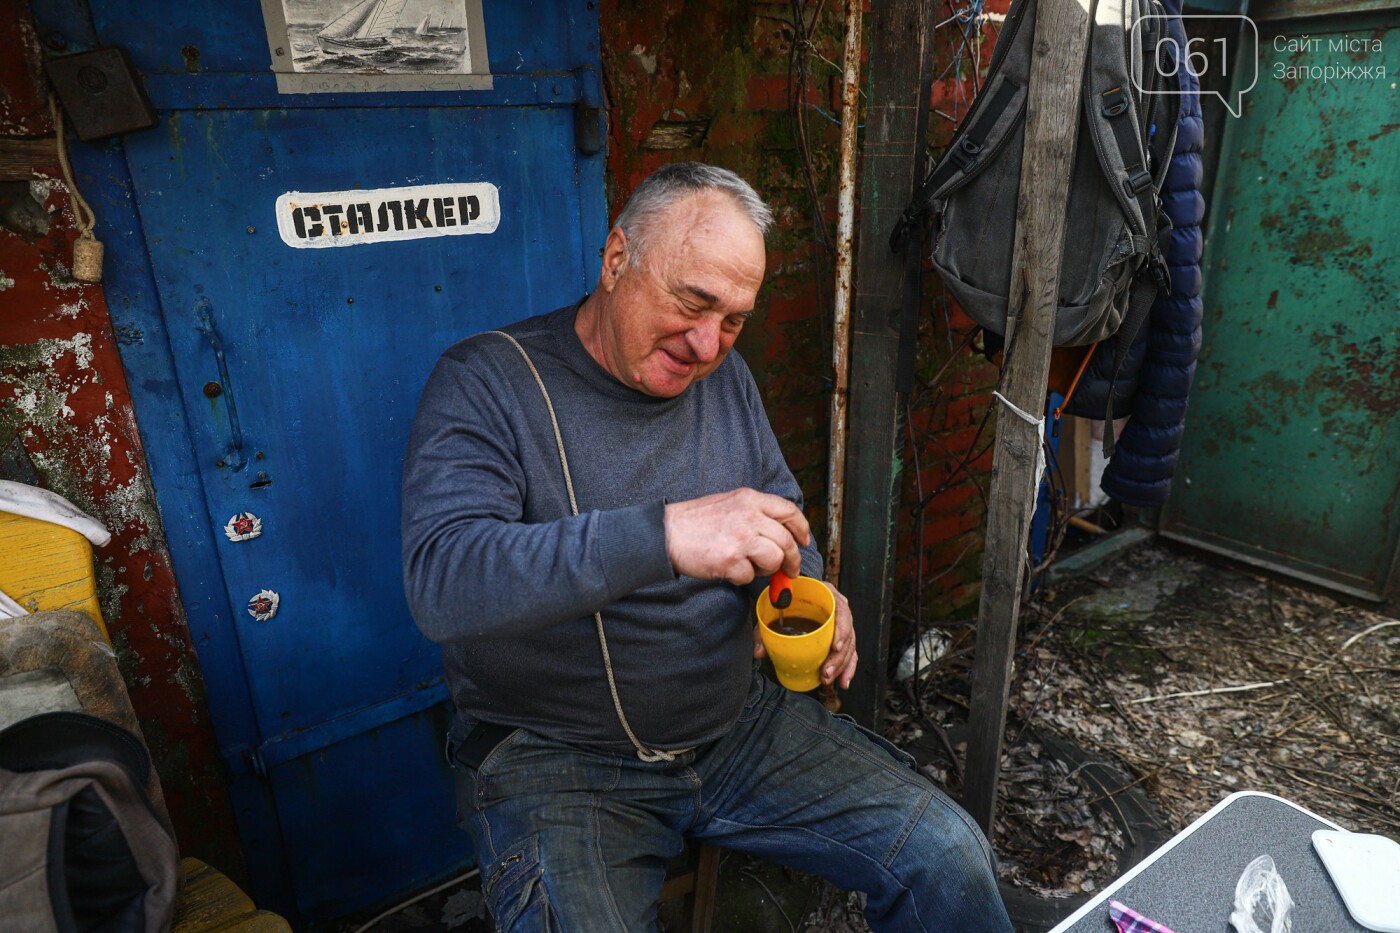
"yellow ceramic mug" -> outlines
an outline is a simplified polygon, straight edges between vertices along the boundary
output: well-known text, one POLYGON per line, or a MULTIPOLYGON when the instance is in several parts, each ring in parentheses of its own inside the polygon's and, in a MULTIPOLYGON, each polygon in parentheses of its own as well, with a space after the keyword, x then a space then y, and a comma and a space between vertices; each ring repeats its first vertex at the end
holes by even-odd
POLYGON ((782 634, 771 627, 779 622, 779 609, 773 605, 766 587, 759 596, 756 608, 763 645, 774 666, 779 682, 788 689, 800 692, 811 691, 820 685, 819 669, 829 654, 834 632, 835 600, 831 590, 821 581, 808 577, 798 577, 791 580, 792 603, 782 611, 782 623, 789 629, 815 627, 810 631, 799 634, 782 634), (807 624, 796 624, 801 620, 807 624))

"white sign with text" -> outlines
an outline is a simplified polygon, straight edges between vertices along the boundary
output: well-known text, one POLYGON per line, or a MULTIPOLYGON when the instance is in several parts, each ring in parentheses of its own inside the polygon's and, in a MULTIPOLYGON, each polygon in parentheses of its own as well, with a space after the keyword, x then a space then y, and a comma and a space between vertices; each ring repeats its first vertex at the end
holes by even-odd
POLYGON ((499 191, 495 185, 483 182, 441 184, 409 187, 329 192, 288 192, 277 198, 276 211, 279 232, 284 243, 295 248, 321 248, 433 237, 493 233, 500 221, 499 191))

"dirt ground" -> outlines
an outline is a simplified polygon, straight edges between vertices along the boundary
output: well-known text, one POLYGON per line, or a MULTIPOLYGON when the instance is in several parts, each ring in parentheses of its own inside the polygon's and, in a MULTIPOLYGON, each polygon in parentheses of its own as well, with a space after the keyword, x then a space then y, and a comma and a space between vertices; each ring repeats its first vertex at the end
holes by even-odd
MULTIPOLYGON (((1128 776, 1122 791, 1140 794, 1160 811, 1166 833, 1175 833, 1234 790, 1258 790, 1277 794, 1353 830, 1400 836, 1400 624, 1369 606, 1191 551, 1152 542, 1130 550, 1083 577, 1050 590, 1025 611, 1018 640, 995 842, 1004 879, 1042 895, 1066 896, 1093 891, 1121 873, 1114 854, 1123 848, 1101 790, 1075 781, 1074 769, 1045 759, 1036 736, 1057 735, 1128 776)), ((930 721, 952 736, 966 717, 974 626, 951 625, 952 645, 918 685, 892 695, 889 730, 903 740, 929 745, 930 721)), ((928 769, 957 790, 959 772, 946 753, 928 769)))

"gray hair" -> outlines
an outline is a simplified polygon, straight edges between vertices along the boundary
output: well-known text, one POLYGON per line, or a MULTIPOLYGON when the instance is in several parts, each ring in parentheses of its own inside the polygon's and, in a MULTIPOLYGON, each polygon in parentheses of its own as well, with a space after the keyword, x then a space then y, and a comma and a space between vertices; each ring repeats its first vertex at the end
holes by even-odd
POLYGON ((666 165, 640 183, 617 218, 615 224, 628 237, 628 266, 637 266, 646 249, 649 231, 655 218, 684 197, 707 191, 718 191, 727 194, 744 213, 762 235, 766 235, 773 222, 773 212, 746 181, 730 170, 698 162, 683 162, 666 165))

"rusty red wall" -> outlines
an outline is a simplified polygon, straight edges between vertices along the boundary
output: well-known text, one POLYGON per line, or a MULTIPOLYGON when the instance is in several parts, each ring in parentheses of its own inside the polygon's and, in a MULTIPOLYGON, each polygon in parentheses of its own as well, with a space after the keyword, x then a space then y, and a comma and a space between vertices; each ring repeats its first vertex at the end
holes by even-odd
MULTIPOLYGON (((818 532, 825 527, 830 360, 829 337, 819 318, 816 276, 830 281, 832 265, 820 252, 813 226, 812 210, 788 111, 788 67, 792 33, 792 5, 785 2, 687 2, 683 0, 603 0, 600 7, 604 72, 609 102, 609 201, 614 215, 638 182, 657 167, 674 161, 697 160, 732 168, 752 184, 774 209, 777 223, 769 238, 769 267, 755 317, 742 334, 737 347, 753 369, 784 450, 808 501, 807 514, 818 532)), ((814 71, 810 101, 828 115, 812 110, 808 124, 814 158, 813 179, 823 212, 833 230, 840 127, 832 121, 828 78, 837 70, 810 57, 823 71, 814 71)), ((839 4, 826 4, 812 34, 817 51, 832 61, 840 61, 843 33, 839 4)), ((830 316, 830 286, 826 287, 825 312, 830 316)), ((803 9, 809 19, 818 7, 809 4, 803 9)))
MULTIPOLYGON (((990 482, 991 454, 995 431, 994 413, 988 416, 998 372, 979 351, 975 325, 954 303, 935 274, 927 270, 919 362, 924 381, 905 435, 904 462, 906 467, 896 543, 897 571, 896 606, 912 613, 914 585, 922 570, 922 613, 925 621, 974 613, 980 594, 985 522, 985 494, 990 482), (922 565, 916 544, 922 515, 922 565)), ((988 0, 982 7, 988 18, 968 23, 952 18, 954 12, 971 10, 971 5, 937 3, 935 49, 935 80, 930 101, 929 141, 934 155, 940 154, 969 107, 978 87, 972 73, 985 74, 1001 19, 1009 8, 1010 0, 988 0)))
MULTIPOLYGON (((202 678, 176 586, 128 390, 102 288, 74 281, 69 270, 76 227, 70 194, 56 159, 41 159, 26 181, 0 182, 5 221, 0 228, 0 477, 40 485, 59 493, 103 523, 114 534, 111 543, 95 552, 100 602, 124 678, 162 782, 183 853, 197 856, 240 879, 244 873, 223 771, 208 718, 202 678)), ((38 46, 26 5, 17 0, 0 0, 0 136, 9 140, 52 138, 38 46)))
MULTIPOLYGON (((808 501, 808 517, 819 531, 825 527, 830 373, 830 329, 819 320, 819 307, 830 313, 830 285, 820 304, 816 277, 830 283, 833 269, 817 244, 799 151, 794 142, 788 104, 794 4, 784 2, 723 2, 603 0, 600 8, 610 124, 610 203, 615 214, 637 182, 663 163, 693 159, 730 167, 748 179, 773 206, 779 222, 770 238, 770 265, 757 316, 738 343, 758 380, 777 434, 808 501)), ((988 405, 997 371, 960 345, 973 323, 949 303, 932 274, 928 275, 919 372, 931 377, 954 355, 937 386, 918 395, 912 424, 916 443, 906 443, 897 529, 897 612, 910 613, 917 565, 915 507, 919 498, 913 468, 917 448, 924 494, 942 488, 924 510, 924 611, 943 615, 974 605, 980 592, 984 490, 990 469, 991 423, 971 448, 988 405)), ((844 35, 843 4, 802 2, 803 14, 815 20, 806 61, 811 77, 807 111, 814 184, 833 235, 839 136, 836 82, 844 35)), ((937 72, 960 55, 965 65, 944 75, 934 89, 931 143, 944 146, 973 95, 969 64, 989 59, 995 25, 982 44, 962 48, 962 33, 946 27, 939 32, 937 72)), ((1006 10, 1007 0, 992 0, 987 9, 1006 10)))

